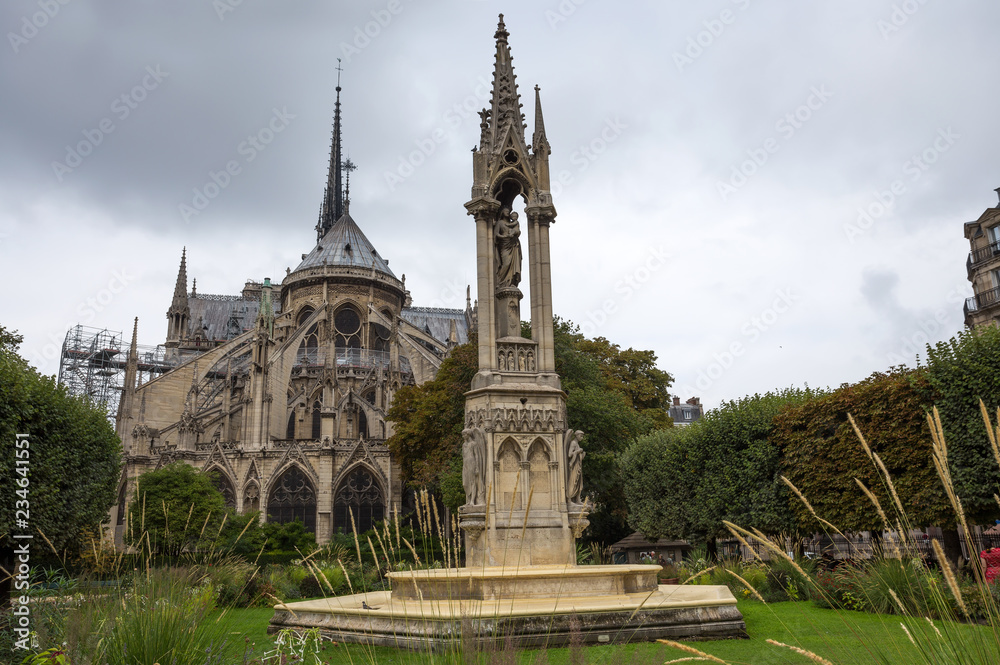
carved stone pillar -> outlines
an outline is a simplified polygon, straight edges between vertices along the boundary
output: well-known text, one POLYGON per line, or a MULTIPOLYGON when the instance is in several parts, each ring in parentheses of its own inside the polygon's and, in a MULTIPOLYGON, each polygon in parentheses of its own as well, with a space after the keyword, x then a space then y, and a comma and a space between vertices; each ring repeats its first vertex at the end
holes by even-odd
POLYGON ((497 334, 498 338, 520 337, 520 302, 523 296, 522 292, 517 287, 503 287, 496 290, 497 334))

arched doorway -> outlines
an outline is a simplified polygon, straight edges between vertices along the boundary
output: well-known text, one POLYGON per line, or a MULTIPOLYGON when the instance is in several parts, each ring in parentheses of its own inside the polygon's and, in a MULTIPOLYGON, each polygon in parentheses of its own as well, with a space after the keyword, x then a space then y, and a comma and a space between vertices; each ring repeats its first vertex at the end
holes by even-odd
POLYGON ((267 522, 284 523, 300 520, 308 531, 315 533, 316 527, 316 491, 311 481, 299 467, 291 466, 276 481, 268 494, 267 509, 267 522))
POLYGON ((359 534, 369 530, 385 517, 384 494, 373 473, 363 466, 359 465, 350 471, 342 481, 336 491, 334 505, 334 527, 349 533, 351 529, 351 515, 352 513, 359 534))

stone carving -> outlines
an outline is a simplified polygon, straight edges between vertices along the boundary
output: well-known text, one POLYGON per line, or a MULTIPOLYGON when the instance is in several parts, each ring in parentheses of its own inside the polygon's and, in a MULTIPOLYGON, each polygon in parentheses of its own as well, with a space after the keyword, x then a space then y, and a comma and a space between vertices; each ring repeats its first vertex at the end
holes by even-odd
POLYGON ((565 434, 565 446, 567 458, 567 501, 572 504, 581 504, 582 486, 582 463, 586 454, 579 444, 585 434, 581 430, 567 430, 565 434))
POLYGON ((490 139, 489 132, 490 128, 489 121, 491 113, 489 109, 485 108, 477 113, 481 119, 480 127, 481 131, 480 149, 486 151, 490 151, 490 139))
POLYGON ((502 371, 521 372, 536 372, 535 349, 535 343, 528 342, 526 343, 504 343, 497 346, 498 369, 502 371))
POLYGON ((497 220, 494 240, 495 244, 495 255, 497 268, 496 283, 497 288, 508 287, 517 287, 521 279, 522 252, 519 238, 520 232, 517 213, 512 211, 508 208, 503 208, 497 220))
POLYGON ((486 470, 485 466, 487 445, 485 434, 481 428, 467 428, 462 431, 463 439, 463 484, 468 505, 484 505, 486 497, 486 470))
POLYGON ((520 406, 516 408, 497 408, 489 409, 482 407, 466 412, 466 426, 482 428, 487 431, 516 432, 529 432, 552 431, 563 427, 564 420, 561 409, 524 407, 520 406))

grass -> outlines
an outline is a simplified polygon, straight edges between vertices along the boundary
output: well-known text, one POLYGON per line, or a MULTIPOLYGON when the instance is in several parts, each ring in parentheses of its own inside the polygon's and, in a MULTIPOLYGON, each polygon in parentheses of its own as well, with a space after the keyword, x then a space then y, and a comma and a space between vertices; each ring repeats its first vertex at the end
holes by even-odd
MULTIPOLYGON (((852 665, 891 664, 909 665, 919 661, 919 654, 900 627, 899 616, 817 608, 808 602, 784 602, 765 605, 755 601, 739 601, 738 606, 746 621, 750 639, 688 643, 698 649, 734 664, 743 663, 763 665, 810 662, 803 657, 765 642, 768 638, 814 652, 835 663, 852 665), (877 645, 879 653, 872 653, 873 645, 877 645)), ((687 655, 661 644, 639 643, 625 646, 591 646, 583 648, 586 664, 600 665, 660 663, 687 655)), ((273 610, 265 609, 228 610, 221 620, 226 633, 236 641, 230 654, 236 664, 242 653, 244 635, 256 644, 255 655, 272 644, 265 631, 273 610)), ((357 645, 328 646, 320 657, 332 665, 340 663, 351 664, 372 662, 391 664, 429 663, 435 660, 431 655, 384 648, 373 649, 357 645)), ((548 649, 542 662, 557 665, 570 663, 570 648, 548 649)), ((520 663, 539 663, 538 651, 525 651, 517 658, 520 663)), ((957 627, 965 631, 984 631, 990 628, 967 625, 957 627)))

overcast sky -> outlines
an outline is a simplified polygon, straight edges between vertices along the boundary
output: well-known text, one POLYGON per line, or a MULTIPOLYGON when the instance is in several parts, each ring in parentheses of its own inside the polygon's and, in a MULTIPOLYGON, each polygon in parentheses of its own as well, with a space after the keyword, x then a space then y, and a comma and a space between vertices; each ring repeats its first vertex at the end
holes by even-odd
POLYGON ((4 41, 1 50, 0 256, 9 288, 0 323, 25 335, 22 352, 46 374, 58 372, 58 350, 67 329, 76 323, 127 331, 138 315, 140 343, 161 344, 182 246, 200 293, 236 294, 248 278, 281 280, 315 244, 314 228, 326 176, 338 61, 341 57, 344 146, 359 167, 351 179, 352 215, 397 275, 404 274, 415 305, 461 307, 475 272, 474 222, 463 210, 471 188, 471 149, 479 137, 477 110, 488 104, 497 13, 503 10, 529 129, 533 122, 533 85, 541 86, 558 217, 551 233, 554 312, 625 347, 654 349, 682 399, 698 394, 708 404, 791 385, 836 386, 915 358, 926 342, 949 338, 962 328, 962 302, 969 294, 963 225, 997 203, 998 92, 1000 4, 987 0, 906 0, 638 2, 582 1, 327 2, 10 0, 0 5, 4 41))

